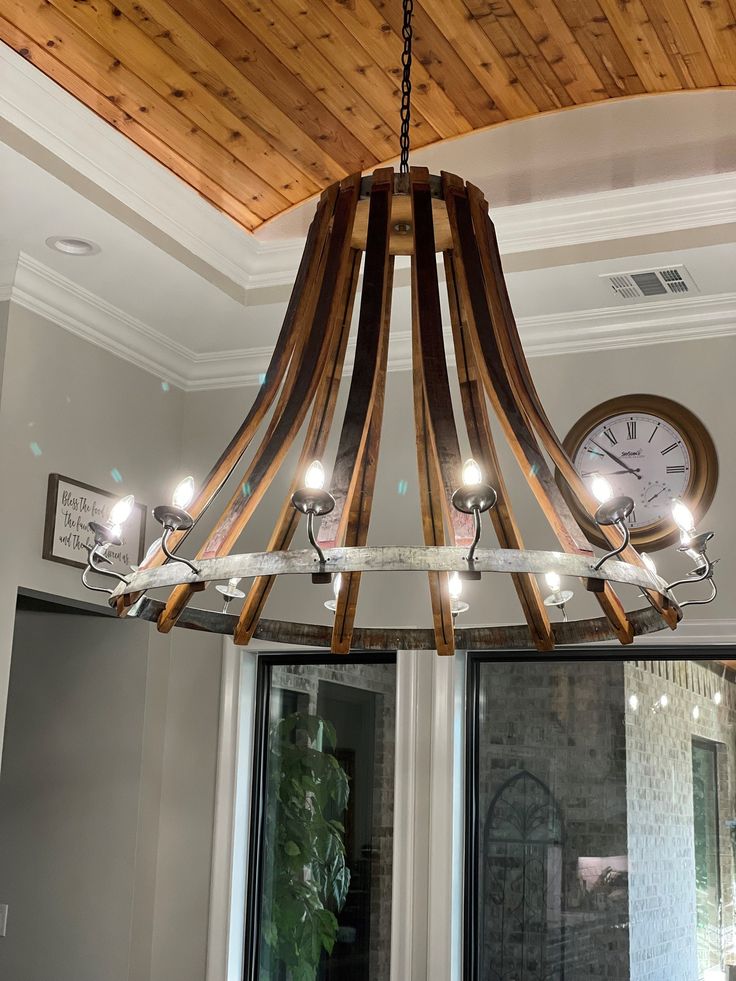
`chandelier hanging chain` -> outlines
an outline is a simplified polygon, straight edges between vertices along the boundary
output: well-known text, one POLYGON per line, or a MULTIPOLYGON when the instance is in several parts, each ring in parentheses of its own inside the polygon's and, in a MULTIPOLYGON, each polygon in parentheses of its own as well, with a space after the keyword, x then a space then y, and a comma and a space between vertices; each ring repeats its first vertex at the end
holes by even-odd
POLYGON ((401 58, 403 70, 401 87, 402 93, 400 115, 401 120, 400 135, 400 174, 408 174, 409 170, 410 131, 411 99, 411 86, 412 42, 413 37, 412 18, 414 5, 413 0, 403 0, 403 19, 402 34, 404 45, 401 58))

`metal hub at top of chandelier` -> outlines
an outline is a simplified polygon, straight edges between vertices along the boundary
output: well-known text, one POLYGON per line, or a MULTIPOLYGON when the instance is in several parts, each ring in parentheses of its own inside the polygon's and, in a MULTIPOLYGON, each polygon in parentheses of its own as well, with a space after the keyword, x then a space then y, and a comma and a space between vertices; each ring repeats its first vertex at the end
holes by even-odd
MULTIPOLYGON (((697 535, 686 504, 675 502, 674 515, 683 531, 683 549, 695 563, 692 573, 669 587, 657 574, 650 559, 630 546, 627 521, 633 502, 612 496, 604 477, 593 481, 592 492, 576 472, 544 410, 525 358, 505 284, 494 227, 482 191, 453 175, 432 176, 422 167, 398 174, 385 167, 366 179, 357 174, 325 190, 317 207, 285 317, 268 370, 245 420, 195 495, 191 486, 169 506, 155 509, 165 533, 135 572, 118 579, 109 599, 119 613, 152 619, 164 633, 177 624, 232 635, 239 645, 257 638, 333 649, 429 648, 447 655, 459 647, 552 649, 556 643, 587 643, 612 639, 628 644, 639 634, 677 625, 687 604, 708 602, 714 597, 713 564, 707 554, 709 533, 697 535), (412 303, 412 378, 423 546, 367 546, 382 426, 395 255, 410 255, 412 303), (385 571, 419 572, 427 575, 433 622, 425 628, 356 627, 355 618, 361 575, 385 571), (278 574, 298 575, 317 583, 334 582, 333 627, 263 620, 264 607, 278 574), (559 552, 527 550, 499 465, 489 407, 559 544, 559 552), (511 575, 525 623, 460 629, 455 619, 468 608, 459 598, 463 580, 511 575), (264 552, 231 555, 311 412, 299 461, 264 552), (360 279, 355 362, 328 483, 322 463, 334 418, 360 279), (463 462, 442 327, 441 290, 449 306, 455 365, 466 437, 473 459, 463 462), (606 540, 609 550, 597 557, 554 480, 552 465, 606 540), (577 578, 601 606, 601 617, 568 621, 572 590, 562 588, 561 577, 577 578), (266 433, 239 477, 237 493, 210 520, 215 500, 267 418, 266 433), (197 593, 216 580, 225 604, 221 613, 189 608, 197 593), (612 584, 638 587, 648 606, 628 613, 612 584), (672 589, 704 580, 711 597, 678 603, 672 589), (206 522, 206 539, 193 559, 181 555, 188 533, 206 522), (310 550, 289 551, 300 517, 306 517, 310 550), (478 547, 485 519, 494 531, 499 548, 478 547), (557 608, 563 621, 551 625, 549 613, 557 608), (165 598, 149 598, 147 592, 166 589, 165 598), (246 592, 237 588, 242 577, 252 580, 246 592), (438 254, 444 269, 444 281, 438 274, 438 254), (538 576, 550 591, 543 597, 538 576)), ((105 528, 97 534, 86 574, 105 575, 105 528)))

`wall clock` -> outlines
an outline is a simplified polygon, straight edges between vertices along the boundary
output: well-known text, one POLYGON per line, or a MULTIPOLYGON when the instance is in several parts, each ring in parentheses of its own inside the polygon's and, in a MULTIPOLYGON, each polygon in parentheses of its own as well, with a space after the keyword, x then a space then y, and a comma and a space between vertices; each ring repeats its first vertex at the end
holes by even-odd
MULTIPOLYGON (((659 396, 633 394, 610 399, 593 408, 577 421, 564 440, 564 447, 584 480, 589 486, 596 472, 606 477, 617 495, 628 495, 635 501, 635 510, 630 519, 633 545, 651 550, 662 548, 677 541, 680 533, 671 517, 671 501, 676 497, 685 501, 697 520, 703 516, 712 502, 718 480, 718 461, 714 444, 704 425, 692 412, 676 402, 659 396)), ((568 503, 591 541, 602 546, 606 544, 598 529, 582 511, 558 472, 557 481, 568 503)))

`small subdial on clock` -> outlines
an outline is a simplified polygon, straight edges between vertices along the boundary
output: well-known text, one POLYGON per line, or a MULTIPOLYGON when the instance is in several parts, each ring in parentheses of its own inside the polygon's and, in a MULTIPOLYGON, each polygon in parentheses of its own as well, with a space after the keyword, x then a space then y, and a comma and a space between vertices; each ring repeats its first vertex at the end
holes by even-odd
POLYGON ((637 511, 649 522, 657 520, 664 516, 668 513, 673 495, 673 491, 669 484, 661 481, 652 481, 642 487, 637 505, 637 511))

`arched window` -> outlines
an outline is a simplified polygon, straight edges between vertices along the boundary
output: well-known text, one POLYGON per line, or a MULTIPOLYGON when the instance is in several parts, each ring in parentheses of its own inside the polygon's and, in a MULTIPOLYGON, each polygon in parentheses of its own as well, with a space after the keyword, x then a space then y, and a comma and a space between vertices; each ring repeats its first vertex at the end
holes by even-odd
POLYGON ((480 977, 489 981, 562 981, 563 975, 561 903, 562 887, 562 821, 559 809, 548 787, 532 774, 524 769, 509 779, 499 788, 490 804, 485 821, 481 897, 480 977))

